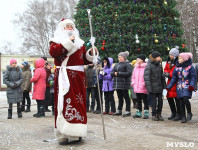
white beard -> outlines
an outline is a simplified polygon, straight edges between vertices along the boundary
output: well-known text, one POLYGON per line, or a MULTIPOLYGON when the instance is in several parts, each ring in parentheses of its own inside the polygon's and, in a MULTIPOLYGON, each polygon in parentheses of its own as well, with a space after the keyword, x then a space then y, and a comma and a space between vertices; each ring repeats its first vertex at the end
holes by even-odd
POLYGON ((79 49, 83 46, 84 42, 81 38, 80 40, 79 33, 79 32, 76 28, 73 30, 65 30, 60 28, 62 27, 58 27, 54 33, 54 38, 53 38, 50 40, 58 44, 59 44, 65 40, 66 39, 73 35, 74 35, 75 38, 74 43, 77 47, 79 49))

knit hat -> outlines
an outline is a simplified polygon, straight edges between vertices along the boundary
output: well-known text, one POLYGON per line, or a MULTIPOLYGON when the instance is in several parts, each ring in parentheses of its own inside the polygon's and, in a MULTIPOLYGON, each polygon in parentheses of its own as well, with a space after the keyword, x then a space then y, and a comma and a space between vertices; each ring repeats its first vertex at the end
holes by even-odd
POLYGON ((159 51, 155 51, 151 53, 151 56, 154 58, 156 58, 160 56, 161 58, 161 53, 157 52, 159 51))
POLYGON ((187 61, 188 59, 192 59, 192 55, 193 57, 192 53, 181 53, 180 52, 179 57, 181 57, 185 60, 183 61, 187 61))
POLYGON ((117 55, 119 56, 121 56, 126 59, 127 59, 128 55, 129 57, 129 52, 127 51, 123 52, 121 52, 117 55))
POLYGON ((17 63, 16 59, 12 58, 11 60, 10 58, 10 65, 13 63, 17 63))
POLYGON ((145 62, 146 57, 142 54, 141 54, 136 57, 144 61, 145 62))
POLYGON ((173 47, 169 52, 169 54, 175 57, 177 57, 179 54, 179 47, 177 45, 174 49, 173 47))
POLYGON ((133 67, 137 61, 138 60, 133 60, 132 63, 133 67))
POLYGON ((28 62, 25 61, 21 64, 24 66, 28 66, 28 62))
POLYGON ((47 61, 47 57, 43 56, 44 57, 40 57, 42 58, 46 61, 47 61))

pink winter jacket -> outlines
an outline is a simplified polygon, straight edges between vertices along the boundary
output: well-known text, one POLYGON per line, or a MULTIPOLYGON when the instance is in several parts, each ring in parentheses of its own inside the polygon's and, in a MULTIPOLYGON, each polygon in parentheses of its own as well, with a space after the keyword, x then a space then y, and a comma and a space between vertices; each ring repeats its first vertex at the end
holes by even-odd
POLYGON ((46 72, 44 68, 45 63, 44 59, 40 58, 41 59, 37 59, 36 62, 36 69, 34 70, 34 74, 30 81, 34 83, 33 90, 33 94, 32 99, 40 100, 44 100, 45 99, 46 83, 46 72))
POLYGON ((140 93, 147 94, 147 90, 145 85, 144 76, 144 71, 146 67, 147 64, 146 63, 138 64, 136 62, 135 67, 133 71, 133 74, 131 78, 132 83, 130 84, 133 86, 135 94, 136 93, 140 93))

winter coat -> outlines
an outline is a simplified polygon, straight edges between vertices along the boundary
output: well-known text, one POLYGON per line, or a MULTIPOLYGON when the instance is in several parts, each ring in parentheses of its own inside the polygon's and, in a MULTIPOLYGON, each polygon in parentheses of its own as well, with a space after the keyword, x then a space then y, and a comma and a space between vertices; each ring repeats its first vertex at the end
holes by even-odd
POLYGON ((22 91, 24 92, 25 91, 30 92, 31 91, 31 87, 32 85, 30 81, 30 80, 32 77, 31 72, 29 64, 28 66, 24 66, 24 68, 22 70, 23 79, 24 79, 22 84, 21 87, 22 91))
MULTIPOLYGON (((113 87, 113 77, 111 75, 111 71, 113 70, 112 66, 113 62, 113 59, 109 57, 110 58, 104 58, 107 62, 107 66, 103 67, 103 74, 99 74, 99 77, 102 81, 103 79, 103 83, 102 90, 104 92, 112 91, 114 90, 113 87)), ((104 64, 101 65, 104 66, 104 64)))
POLYGON ((144 71, 146 67, 147 64, 146 63, 138 64, 136 62, 135 67, 133 71, 133 74, 131 80, 132 80, 132 84, 131 85, 133 86, 135 94, 136 93, 142 93, 147 94, 147 91, 144 79, 144 71))
POLYGON ((20 72, 20 67, 18 66, 15 68, 14 68, 9 65, 7 66, 6 67, 7 71, 5 73, 3 77, 3 80, 4 82, 7 86, 7 90, 6 95, 7 93, 7 99, 9 104, 12 103, 14 103, 21 102, 23 98, 23 94, 22 92, 21 85, 23 81, 23 77, 21 71, 20 72))
MULTIPOLYGON (((166 63, 164 70, 165 73, 169 73, 170 75, 169 79, 168 77, 167 85, 169 85, 170 82, 173 75, 173 72, 176 65, 176 63, 178 59, 177 58, 172 61, 170 59, 170 57, 169 57, 166 63)), ((171 90, 167 92, 167 96, 165 97, 170 98, 176 98, 177 96, 176 88, 176 84, 174 84, 174 85, 171 89, 171 90)))
POLYGON ((156 59, 150 56, 150 58, 144 72, 144 79, 147 90, 150 93, 161 93, 164 91, 162 90, 166 88, 165 76, 164 78, 163 74, 163 69, 160 63, 155 60, 156 59))
POLYGON ((90 66, 88 65, 86 69, 86 79, 87 83, 85 84, 87 84, 87 88, 96 87, 97 83, 97 79, 96 72, 94 68, 96 68, 94 66, 90 66))
POLYGON ((197 76, 197 83, 198 81, 198 64, 196 64, 195 67, 196 72, 197 76))
POLYGON ((36 62, 36 67, 33 78, 29 81, 34 82, 33 90, 33 94, 32 99, 40 100, 44 100, 45 99, 46 83, 46 72, 44 68, 45 63, 44 59, 40 58, 41 59, 37 59, 36 62))
POLYGON ((125 62, 120 62, 116 64, 115 65, 111 73, 111 75, 113 78, 113 88, 116 89, 120 89, 125 90, 130 89, 131 85, 131 78, 132 68, 131 64, 127 61, 125 62), (115 72, 117 72, 117 76, 115 76, 115 72))
POLYGON ((50 86, 50 93, 54 93, 54 74, 50 74, 49 78, 48 79, 48 83, 50 86))
POLYGON ((188 59, 188 60, 181 64, 180 65, 177 61, 176 65, 175 69, 174 69, 172 78, 168 86, 166 87, 169 89, 171 89, 176 82, 177 84, 177 97, 178 99, 184 97, 192 98, 192 91, 190 91, 188 90, 189 86, 191 86, 195 88, 196 84, 196 79, 197 77, 195 69, 192 64, 192 60, 190 59, 188 59))

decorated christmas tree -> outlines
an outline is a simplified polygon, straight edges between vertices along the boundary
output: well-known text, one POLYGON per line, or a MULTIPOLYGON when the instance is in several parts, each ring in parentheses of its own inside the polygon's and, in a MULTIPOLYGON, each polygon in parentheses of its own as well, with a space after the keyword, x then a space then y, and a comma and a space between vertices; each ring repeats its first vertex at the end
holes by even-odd
POLYGON ((92 20, 93 30, 93 35, 96 39, 95 45, 100 51, 100 57, 107 56, 113 57, 117 61, 117 54, 122 51, 129 51, 129 59, 130 61, 135 58, 139 54, 144 54, 148 57, 152 51, 159 51, 162 55, 165 61, 170 49, 176 46, 176 45, 180 47, 180 52, 188 51, 185 47, 185 41, 186 40, 182 39, 183 31, 179 19, 179 12, 175 8, 177 2, 174 0, 80 0, 76 8, 77 11, 74 17, 76 25, 79 31, 81 36, 85 42, 86 47, 88 50, 91 46, 89 40, 91 35, 90 34, 89 20, 88 16, 87 9, 91 9, 92 20))

